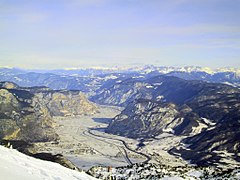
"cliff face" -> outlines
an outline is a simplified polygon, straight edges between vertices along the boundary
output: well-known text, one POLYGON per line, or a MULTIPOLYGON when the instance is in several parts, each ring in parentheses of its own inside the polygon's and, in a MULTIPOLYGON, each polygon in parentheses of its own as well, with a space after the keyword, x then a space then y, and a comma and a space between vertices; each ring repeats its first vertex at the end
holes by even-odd
POLYGON ((36 96, 40 99, 42 99, 42 103, 45 104, 49 111, 52 116, 68 116, 83 115, 83 114, 87 115, 96 113, 98 109, 96 105, 88 100, 85 95, 81 92, 77 91, 46 91, 42 92, 36 93, 36 96))
POLYGON ((41 105, 38 98, 26 91, 20 90, 22 91, 15 90, 13 91, 9 89, 0 89, 0 112, 1 116, 0 125, 1 129, 0 130, 0 139, 15 139, 19 140, 19 139, 27 141, 46 141, 53 140, 57 138, 57 136, 54 132, 50 114, 45 107, 41 105))
POLYGON ((54 131, 54 125, 52 121, 52 116, 69 116, 85 114, 91 114, 97 112, 97 106, 89 101, 87 99, 81 92, 77 91, 55 91, 45 88, 23 88, 16 86, 13 84, 4 82, 0 84, 0 139, 5 139, 24 140, 29 142, 40 141, 49 141, 57 139, 57 135, 54 131))

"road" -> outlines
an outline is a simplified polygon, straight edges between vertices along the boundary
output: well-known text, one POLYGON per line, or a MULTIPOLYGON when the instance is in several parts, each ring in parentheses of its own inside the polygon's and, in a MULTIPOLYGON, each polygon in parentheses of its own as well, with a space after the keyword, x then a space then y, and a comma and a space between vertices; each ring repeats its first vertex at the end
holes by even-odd
POLYGON ((104 133, 103 131, 108 125, 110 120, 121 112, 116 108, 107 106, 103 107, 101 105, 99 113, 90 116, 62 117, 55 117, 54 120, 56 131, 59 135, 60 138, 59 143, 44 142, 46 143, 38 143, 38 152, 49 152, 55 154, 62 154, 80 168, 86 170, 94 166, 110 166, 115 167, 131 165, 135 163, 159 162, 176 166, 188 164, 188 163, 168 153, 168 150, 181 141, 181 137, 170 136, 168 133, 164 133, 156 138, 149 141, 144 142, 145 146, 138 148, 139 142, 138 140, 132 139, 125 137, 104 133))
POLYGON ((117 147, 120 153, 125 160, 129 165, 132 165, 133 164, 129 157, 128 158, 128 154, 126 150, 126 149, 113 143, 108 142, 110 141, 105 140, 103 140, 107 138, 101 139, 99 139, 99 137, 102 138, 99 136, 97 136, 93 134, 90 132, 88 131, 90 130, 87 130, 83 132, 83 135, 92 137, 99 141, 102 141, 103 142, 111 145, 117 147))
POLYGON ((80 168, 86 170, 94 166, 111 166, 113 167, 130 165, 141 162, 148 162, 150 159, 150 157, 131 148, 136 146, 139 142, 136 140, 113 135, 104 133, 100 134, 93 129, 102 128, 106 128, 111 118, 115 117, 116 115, 120 113, 120 110, 114 107, 110 107, 106 106, 104 107, 100 106, 100 113, 88 116, 64 117, 54 117, 54 121, 56 124, 56 131, 59 135, 60 138, 59 143, 38 143, 39 152, 49 152, 55 154, 62 154, 70 160, 76 165, 80 168), (131 144, 131 147, 128 146, 131 144))
MULTIPOLYGON (((126 150, 126 149, 134 153, 144 157, 146 160, 142 162, 146 163, 150 161, 151 159, 151 157, 146 154, 145 154, 141 152, 139 152, 130 148, 124 140, 115 138, 97 134, 94 133, 94 130, 88 129, 87 132, 93 136, 100 138, 107 139, 107 140, 111 140, 118 141, 122 143, 124 147, 123 149, 124 149, 125 158, 127 162, 131 165, 133 164, 128 156, 128 154, 126 150)), ((94 128, 99 128, 99 126, 98 126, 94 128)), ((118 147, 119 149, 119 146, 118 147)))

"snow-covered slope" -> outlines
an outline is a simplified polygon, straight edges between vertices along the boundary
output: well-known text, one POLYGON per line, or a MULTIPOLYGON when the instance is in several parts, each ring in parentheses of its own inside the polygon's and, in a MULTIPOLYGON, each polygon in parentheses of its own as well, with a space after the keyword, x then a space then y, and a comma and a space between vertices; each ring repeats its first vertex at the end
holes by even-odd
POLYGON ((78 180, 89 180, 96 179, 82 172, 75 171, 64 167, 56 163, 41 160, 30 157, 21 153, 16 150, 12 149, 9 149, 2 146, 0 146, 0 179, 9 180, 17 180, 15 179, 24 180, 78 180))

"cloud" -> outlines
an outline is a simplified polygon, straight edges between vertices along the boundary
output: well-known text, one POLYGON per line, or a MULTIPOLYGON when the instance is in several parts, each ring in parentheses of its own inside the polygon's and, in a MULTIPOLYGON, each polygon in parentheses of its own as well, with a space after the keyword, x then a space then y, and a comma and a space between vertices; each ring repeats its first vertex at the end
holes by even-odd
POLYGON ((231 26, 223 25, 205 24, 194 24, 196 25, 182 26, 170 26, 152 27, 144 27, 132 30, 134 31, 141 32, 155 33, 162 34, 185 35, 199 35, 197 34, 221 33, 240 34, 239 30, 240 28, 239 26, 231 26))
POLYGON ((27 14, 23 14, 21 18, 22 21, 31 23, 42 22, 47 19, 48 15, 44 13, 45 14, 41 13, 29 13, 27 14))
POLYGON ((4 3, 0 4, 0 18, 4 20, 9 24, 13 21, 15 22, 28 23, 32 23, 41 22, 45 20, 48 16, 48 13, 44 10, 39 10, 36 4, 32 4, 28 2, 30 1, 24 0, 20 3, 16 1, 14 1, 10 3, 4 3))
POLYGON ((61 1, 57 1, 60 2, 64 3, 65 6, 72 8, 72 7, 75 8, 79 7, 94 6, 98 6, 103 5, 112 1, 108 0, 61 0, 63 1, 59 0, 61 1))

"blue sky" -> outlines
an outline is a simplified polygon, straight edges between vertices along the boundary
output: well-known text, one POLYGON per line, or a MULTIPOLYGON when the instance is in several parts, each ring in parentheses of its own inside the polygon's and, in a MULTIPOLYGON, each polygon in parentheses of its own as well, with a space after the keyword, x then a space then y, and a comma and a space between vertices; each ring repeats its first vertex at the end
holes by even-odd
POLYGON ((215 67, 222 67, 227 66, 240 67, 240 0, 42 0, 38 1, 32 0, 0 0, 0 66, 11 66, 25 68, 49 68, 82 67, 100 65, 108 65, 151 64, 167 66, 186 66, 191 65, 215 67))

